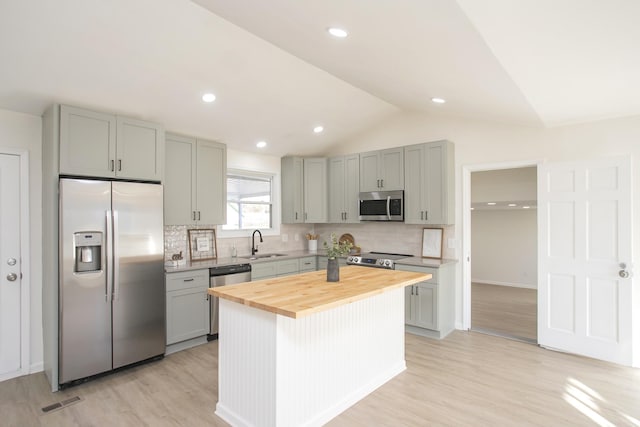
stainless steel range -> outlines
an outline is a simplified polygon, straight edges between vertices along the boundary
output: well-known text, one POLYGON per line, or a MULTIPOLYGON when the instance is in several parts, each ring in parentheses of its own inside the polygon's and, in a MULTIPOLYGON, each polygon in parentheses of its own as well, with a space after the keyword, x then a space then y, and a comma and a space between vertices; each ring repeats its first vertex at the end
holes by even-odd
POLYGON ((412 255, 404 254, 387 253, 379 252, 370 252, 355 256, 347 256, 347 264, 352 265, 360 265, 370 267, 389 269, 395 269, 395 261, 403 258, 412 257, 412 255))

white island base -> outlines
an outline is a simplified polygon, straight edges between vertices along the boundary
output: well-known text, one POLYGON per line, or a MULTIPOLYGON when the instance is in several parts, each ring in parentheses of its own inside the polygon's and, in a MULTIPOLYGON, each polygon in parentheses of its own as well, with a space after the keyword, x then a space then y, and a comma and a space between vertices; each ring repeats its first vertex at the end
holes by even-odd
POLYGON ((220 298, 219 351, 219 392, 216 414, 234 426, 318 426, 327 422, 401 372, 406 369, 404 354, 404 288, 398 288, 351 303, 296 319, 254 308, 220 298))

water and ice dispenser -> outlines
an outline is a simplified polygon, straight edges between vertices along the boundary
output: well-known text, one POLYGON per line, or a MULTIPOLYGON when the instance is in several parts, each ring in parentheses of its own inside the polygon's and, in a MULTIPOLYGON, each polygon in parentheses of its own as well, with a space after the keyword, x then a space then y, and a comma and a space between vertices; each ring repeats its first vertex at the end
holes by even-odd
POLYGON ((102 250, 103 234, 100 232, 79 232, 74 234, 75 258, 75 264, 74 271, 78 273, 100 271, 102 268, 101 262, 102 258, 102 250))

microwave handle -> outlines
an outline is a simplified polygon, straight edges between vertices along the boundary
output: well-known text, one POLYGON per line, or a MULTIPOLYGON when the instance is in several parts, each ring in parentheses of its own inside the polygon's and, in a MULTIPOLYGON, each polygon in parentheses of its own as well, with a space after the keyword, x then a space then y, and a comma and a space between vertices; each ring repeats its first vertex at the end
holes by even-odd
POLYGON ((390 207, 391 196, 387 196, 387 204, 386 209, 387 207, 387 212, 388 220, 391 220, 391 216, 390 207))

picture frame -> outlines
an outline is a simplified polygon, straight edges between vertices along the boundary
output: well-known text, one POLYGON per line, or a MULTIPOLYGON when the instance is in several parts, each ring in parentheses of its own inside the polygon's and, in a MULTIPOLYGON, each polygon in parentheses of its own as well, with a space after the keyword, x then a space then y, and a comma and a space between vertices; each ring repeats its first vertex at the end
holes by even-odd
POLYGON ((423 228, 422 251, 422 257, 425 258, 442 259, 443 245, 443 236, 444 228, 423 228))
POLYGON ((188 237, 189 251, 190 253, 191 261, 200 261, 217 259, 217 248, 216 233, 215 229, 187 229, 188 237))

